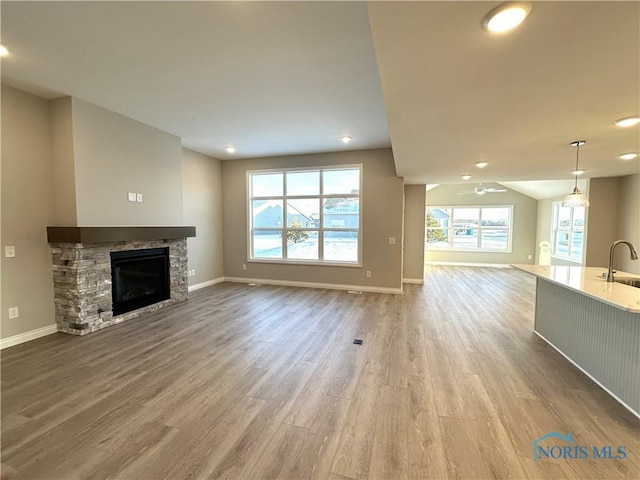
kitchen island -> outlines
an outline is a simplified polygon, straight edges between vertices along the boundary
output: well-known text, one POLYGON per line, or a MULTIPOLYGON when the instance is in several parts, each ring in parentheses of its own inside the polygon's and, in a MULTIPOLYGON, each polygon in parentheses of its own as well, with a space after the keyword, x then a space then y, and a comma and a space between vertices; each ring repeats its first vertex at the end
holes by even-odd
MULTIPOLYGON (((613 282, 606 282, 602 275, 607 268, 528 265, 511 265, 515 268, 536 276, 536 299, 534 331, 542 338, 591 378, 633 413, 640 417, 640 288, 613 282)), ((640 278, 640 275, 618 272, 615 277, 640 278)))

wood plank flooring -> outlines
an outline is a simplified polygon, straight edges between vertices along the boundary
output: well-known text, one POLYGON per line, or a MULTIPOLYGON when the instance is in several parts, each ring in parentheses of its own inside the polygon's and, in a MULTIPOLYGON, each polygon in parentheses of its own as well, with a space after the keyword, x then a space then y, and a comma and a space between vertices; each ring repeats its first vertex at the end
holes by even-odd
POLYGON ((534 283, 531 277, 510 269, 428 267, 424 285, 405 285, 405 295, 354 294, 338 291, 224 283, 194 292, 188 302, 84 337, 56 334, 2 351, 2 462, 15 468, 19 479, 304 479, 537 478, 640 478, 640 422, 533 333, 534 283), (628 456, 625 460, 533 460, 532 440, 551 431, 570 433, 580 445, 626 445, 628 456), (365 340, 361 346, 351 344, 355 337, 365 340))

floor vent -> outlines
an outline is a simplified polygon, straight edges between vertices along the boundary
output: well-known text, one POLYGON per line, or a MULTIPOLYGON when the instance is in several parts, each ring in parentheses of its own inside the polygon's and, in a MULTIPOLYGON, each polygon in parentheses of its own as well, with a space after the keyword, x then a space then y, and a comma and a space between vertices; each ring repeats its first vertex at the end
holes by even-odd
POLYGON ((248 286, 258 287, 262 285, 263 284, 255 283, 248 283, 248 286))
POLYGON ((363 340, 361 339, 354 339, 353 344, 357 345, 361 345, 363 344, 363 340))
POLYGON ((354 290, 348 290, 348 294, 355 294, 360 295, 364 293, 362 291, 354 290))

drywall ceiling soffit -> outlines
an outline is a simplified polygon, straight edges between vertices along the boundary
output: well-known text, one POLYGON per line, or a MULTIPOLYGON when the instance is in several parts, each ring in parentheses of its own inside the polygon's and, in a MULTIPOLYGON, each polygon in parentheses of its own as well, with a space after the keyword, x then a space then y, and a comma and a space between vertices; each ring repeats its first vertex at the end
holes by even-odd
POLYGON ((622 129, 612 126, 615 119, 638 113, 640 102, 640 4, 636 2, 604 2, 534 2, 530 16, 521 27, 506 35, 491 35, 480 26, 484 15, 501 2, 370 2, 368 8, 398 175, 405 178, 405 183, 457 183, 463 173, 472 173, 474 181, 549 180, 571 178, 575 156, 569 142, 585 138, 588 143, 580 151, 580 164, 589 177, 626 175, 637 172, 636 164, 618 160, 618 154, 640 150, 640 128, 622 129), (483 170, 475 169, 474 162, 489 161, 489 166, 483 170))
MULTIPOLYGON (((542 181, 527 181, 505 182, 500 182, 501 185, 538 200, 558 197, 570 194, 573 190, 575 184, 575 180, 544 180, 542 181)), ((587 188, 587 179, 578 179, 578 186, 581 191, 585 192, 587 188)))
POLYGON ((2 41, 13 53, 2 62, 2 83, 48 98, 71 95, 181 137, 185 147, 222 159, 390 147, 390 141, 366 5, 362 2, 2 2, 2 41), (224 151, 227 144, 237 147, 234 156, 224 151), (346 134, 353 137, 347 146, 339 138, 346 134))

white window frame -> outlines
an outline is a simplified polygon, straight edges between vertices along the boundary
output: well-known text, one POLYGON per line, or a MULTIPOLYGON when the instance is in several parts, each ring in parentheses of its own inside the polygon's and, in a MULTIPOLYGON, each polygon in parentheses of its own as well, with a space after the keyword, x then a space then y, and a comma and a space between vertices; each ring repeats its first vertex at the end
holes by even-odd
POLYGON ((330 165, 318 167, 285 168, 275 169, 251 170, 246 171, 247 229, 248 234, 247 249, 247 261, 253 263, 299 264, 308 265, 356 267, 362 267, 363 221, 363 164, 350 164, 348 165, 330 165), (324 215, 323 200, 331 198, 359 198, 359 220, 358 227, 333 228, 324 226, 324 215), (357 261, 324 260, 324 232, 332 231, 356 231, 358 236, 357 261), (297 200, 300 199, 319 199, 320 204, 319 213, 320 225, 316 228, 307 227, 293 229, 287 226, 287 214, 286 210, 287 200, 297 200), (318 232, 318 260, 287 258, 287 234, 288 230, 318 232), (359 170, 359 193, 323 194, 323 171, 354 170, 359 170), (254 200, 281 200, 283 204, 283 225, 279 227, 253 227, 252 204, 254 200), (253 233, 255 229, 260 230, 276 231, 280 229, 282 236, 282 252, 283 258, 269 258, 253 257, 253 233), (310 195, 287 195, 287 173, 298 173, 319 172, 319 193, 310 195), (268 174, 281 173, 283 177, 283 194, 276 196, 253 196, 251 178, 255 174, 268 174))
MULTIPOLYGON (((585 227, 583 223, 582 230, 574 230, 574 208, 584 208, 586 207, 563 207, 566 208, 570 208, 570 215, 569 219, 570 223, 568 228, 559 228, 558 221, 559 221, 558 208, 562 206, 563 201, 557 201, 552 203, 551 222, 551 237, 550 241, 551 247, 551 257, 581 264, 584 258, 585 232, 585 227), (559 232, 568 233, 568 250, 569 254, 565 255, 561 253, 557 253, 557 238, 559 232), (582 231, 582 252, 579 257, 573 256, 571 254, 573 247, 573 240, 575 231, 582 231)), ((586 220, 586 210, 585 208, 584 216, 586 220)))
POLYGON ((425 244, 426 250, 433 252, 451 252, 449 251, 462 252, 491 253, 503 253, 508 254, 512 253, 513 229, 513 219, 514 205, 497 205, 483 204, 481 205, 453 205, 443 206, 427 205, 427 209, 425 213, 430 209, 450 209, 452 213, 452 219, 454 210, 459 209, 474 208, 479 210, 479 225, 473 229, 478 231, 477 240, 479 246, 481 244, 482 230, 503 230, 506 226, 482 226, 482 209, 497 208, 507 208, 509 212, 509 223, 506 227, 508 231, 507 244, 507 249, 477 248, 455 247, 453 242, 455 230, 452 220, 448 228, 439 228, 442 230, 448 230, 449 248, 437 247, 429 247, 429 243, 426 240, 427 231, 430 229, 435 229, 435 227, 425 227, 425 244))

